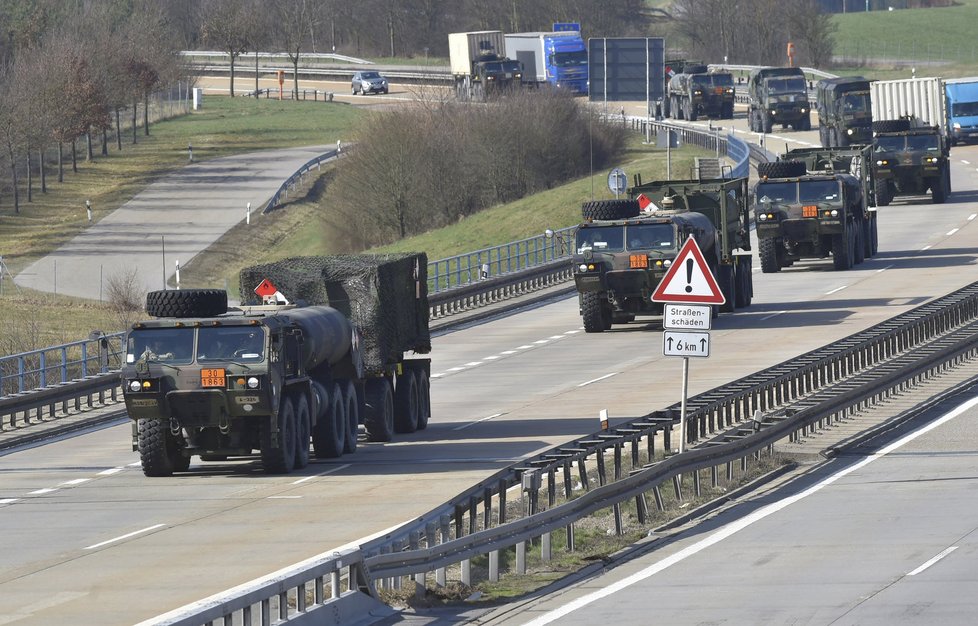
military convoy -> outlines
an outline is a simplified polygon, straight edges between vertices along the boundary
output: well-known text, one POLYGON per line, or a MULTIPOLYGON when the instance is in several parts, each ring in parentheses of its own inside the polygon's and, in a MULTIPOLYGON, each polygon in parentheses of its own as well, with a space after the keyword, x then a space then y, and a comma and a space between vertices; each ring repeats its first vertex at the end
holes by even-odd
POLYGON ((923 125, 915 118, 902 118, 893 120, 877 120, 873 122, 874 142, 873 172, 875 179, 875 193, 878 206, 887 206, 896 195, 918 195, 930 192, 934 204, 944 203, 951 192, 949 154, 950 148, 949 141, 938 125, 923 125))
POLYGON ((643 184, 640 179, 628 191, 629 199, 587 202, 582 207, 584 221, 577 228, 573 261, 574 275, 585 331, 591 334, 609 330, 613 324, 631 323, 638 315, 662 315, 662 304, 651 302, 651 297, 687 238, 694 237, 727 302, 717 311, 730 311, 749 306, 753 295, 750 247, 750 213, 747 178, 725 179, 657 181, 643 184))
POLYGON ((874 255, 878 249, 876 211, 871 208, 872 189, 871 146, 854 146, 849 148, 814 148, 790 150, 776 161, 757 164, 759 180, 754 187, 756 232, 762 273, 775 273, 801 259, 831 257, 835 270, 846 270, 874 255))
POLYGON ((810 106, 807 83, 804 72, 798 67, 766 67, 753 70, 749 75, 748 86, 748 124, 751 131, 756 132, 771 133, 775 124, 779 124, 783 128, 790 126, 796 130, 811 130, 810 106))
POLYGON ((206 462, 259 453, 265 473, 286 473, 309 464, 311 441, 316 458, 333 458, 357 450, 359 425, 363 425, 369 441, 389 441, 395 432, 410 432, 426 428, 430 412, 430 359, 404 357, 407 351, 422 355, 430 351, 425 255, 406 254, 381 257, 363 256, 294 258, 241 271, 242 295, 260 284, 267 296, 265 305, 247 301, 239 308, 228 309, 226 291, 202 289, 152 291, 147 295, 146 310, 151 319, 135 323, 127 334, 125 363, 121 372, 125 404, 133 424, 132 442, 146 476, 165 476, 188 469, 193 455, 206 462), (282 294, 291 294, 297 304, 283 304, 282 294))
POLYGON ((818 117, 820 142, 823 147, 844 147, 854 144, 872 144, 872 111, 870 95, 870 81, 859 76, 824 79, 816 82, 816 108, 818 117))
POLYGON ((673 118, 694 121, 701 116, 713 119, 733 119, 735 94, 733 76, 728 72, 709 72, 707 66, 699 64, 672 62, 680 66, 681 71, 673 75, 668 82, 666 101, 666 114, 673 118))

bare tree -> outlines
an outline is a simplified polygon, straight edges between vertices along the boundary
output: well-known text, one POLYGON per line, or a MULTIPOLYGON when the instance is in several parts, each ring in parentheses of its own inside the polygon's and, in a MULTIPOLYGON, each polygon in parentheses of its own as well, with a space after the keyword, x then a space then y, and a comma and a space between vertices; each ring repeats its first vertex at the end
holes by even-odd
POLYGON ((207 0, 203 5, 203 19, 201 25, 201 38, 206 45, 215 46, 228 54, 230 62, 229 76, 230 96, 235 96, 234 84, 236 59, 245 52, 254 49, 262 26, 259 21, 260 7, 256 2, 245 2, 241 0, 207 0))
POLYGON ((302 51, 306 49, 309 44, 309 33, 315 29, 322 17, 323 3, 312 0, 274 0, 272 4, 273 24, 272 28, 274 44, 280 49, 286 52, 293 66, 293 98, 298 99, 299 90, 298 83, 298 67, 302 51))

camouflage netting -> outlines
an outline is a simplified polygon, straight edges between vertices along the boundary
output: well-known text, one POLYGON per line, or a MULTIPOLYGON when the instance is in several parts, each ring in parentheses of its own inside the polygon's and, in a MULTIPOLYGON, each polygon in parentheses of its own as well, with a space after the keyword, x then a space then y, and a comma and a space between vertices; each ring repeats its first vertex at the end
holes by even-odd
POLYGON ((431 343, 428 325, 429 307, 427 297, 427 257, 423 252, 385 255, 344 255, 313 257, 293 257, 273 263, 244 268, 240 273, 240 290, 243 305, 261 304, 261 300, 253 291, 266 277, 293 303, 301 299, 311 305, 327 305, 345 313, 361 331, 364 364, 368 370, 378 370, 384 365, 401 359, 403 353, 409 351, 421 354, 430 353, 431 343))

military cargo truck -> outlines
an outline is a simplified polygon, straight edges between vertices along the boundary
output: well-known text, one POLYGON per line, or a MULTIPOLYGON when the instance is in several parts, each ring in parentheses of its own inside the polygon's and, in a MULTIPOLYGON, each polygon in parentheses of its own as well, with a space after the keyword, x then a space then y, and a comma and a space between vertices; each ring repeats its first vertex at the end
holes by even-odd
POLYGON ((146 476, 164 476, 189 469, 191 456, 209 462, 259 453, 265 473, 286 473, 309 464, 311 441, 316 458, 333 458, 357 450, 359 425, 363 424, 369 441, 389 441, 395 432, 410 432, 427 427, 430 410, 430 361, 425 358, 406 358, 405 353, 425 354, 430 351, 425 255, 404 254, 381 257, 363 256, 294 258, 241 271, 242 294, 248 295, 257 286, 268 296, 262 305, 253 297, 238 308, 228 309, 225 291, 199 289, 154 291, 147 295, 146 312, 154 318, 135 323, 127 334, 125 363, 121 372, 125 403, 133 425, 132 443, 146 476), (291 294, 296 304, 283 304, 282 294, 291 294))
POLYGON ((517 60, 507 58, 505 37, 502 31, 475 31, 449 34, 449 51, 450 65, 455 86, 456 97, 460 100, 485 100, 492 95, 522 85, 523 71, 521 64, 517 60))
POLYGON ((796 130, 811 130, 809 95, 804 72, 798 67, 787 67, 781 68, 767 67, 754 70, 750 73, 748 83, 748 124, 751 131, 756 132, 771 133, 775 124, 780 124, 783 129, 789 126, 796 130))
POLYGON ((870 96, 870 81, 860 76, 825 79, 816 82, 816 108, 818 116, 820 142, 823 147, 843 147, 853 144, 867 145, 872 143, 872 110, 870 96))
POLYGON ((749 306, 753 293, 750 250, 748 184, 746 178, 727 179, 656 181, 643 184, 639 178, 628 192, 630 199, 588 202, 582 206, 583 220, 575 234, 574 276, 585 332, 596 333, 610 329, 612 325, 631 322, 639 315, 661 315, 663 304, 651 302, 651 297, 687 238, 694 237, 727 300, 717 311, 730 311, 749 306), (642 210, 639 203, 649 203, 642 210))
POLYGON ((874 138, 873 174, 875 178, 877 204, 886 207, 896 195, 921 195, 930 191, 933 203, 944 203, 951 192, 949 157, 949 142, 939 126, 922 124, 913 117, 894 120, 877 120, 873 122, 874 138))
POLYGON ((779 157, 778 161, 757 164, 759 180, 754 189, 756 230, 762 273, 775 273, 801 259, 832 257, 834 269, 846 270, 876 253, 878 249, 876 212, 870 208, 871 186, 870 146, 853 146, 847 149, 833 148, 794 149, 779 157))
POLYGON ((669 103, 667 108, 672 118, 694 121, 701 116, 713 119, 732 119, 734 110, 734 84, 732 74, 725 72, 710 73, 704 65, 686 65, 681 73, 674 74, 668 82, 667 96, 669 103))

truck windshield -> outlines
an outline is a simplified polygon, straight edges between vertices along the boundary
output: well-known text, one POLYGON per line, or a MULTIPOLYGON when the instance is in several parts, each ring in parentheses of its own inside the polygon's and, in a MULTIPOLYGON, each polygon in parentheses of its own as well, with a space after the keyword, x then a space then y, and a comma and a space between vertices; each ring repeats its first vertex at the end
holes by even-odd
POLYGON ((848 113, 863 112, 871 110, 869 93, 849 93, 844 96, 842 104, 844 112, 848 113))
POLYGON ((620 252, 624 250, 624 226, 603 226, 601 227, 593 227, 579 228, 576 235, 576 247, 579 254, 588 249, 595 251, 620 252))
POLYGON ((952 104, 952 116, 957 117, 961 117, 978 116, 978 102, 961 102, 952 104))
POLYGON ((134 363, 140 360, 148 362, 164 362, 176 365, 183 364, 188 364, 192 361, 193 350, 194 330, 190 328, 150 328, 146 329, 134 330, 128 336, 127 342, 126 363, 134 363))
POLYGON ((243 362, 251 362, 260 361, 264 355, 264 334, 261 328, 252 326, 221 326, 217 327, 201 327, 198 331, 197 361, 204 362, 223 360, 231 360, 243 362))
POLYGON ((587 51, 580 50, 582 51, 568 52, 558 52, 553 55, 553 62, 556 67, 569 67, 586 66, 588 63, 587 51))
POLYGON ((881 136, 875 138, 874 145, 876 150, 885 152, 900 151, 905 149, 906 143, 906 136, 881 136))
POLYGON ((767 80, 767 85, 769 94, 807 93, 807 87, 804 79, 797 77, 789 77, 787 78, 771 78, 767 80))
POLYGON ((839 183, 835 180, 815 180, 811 181, 801 181, 799 184, 799 202, 802 204, 812 204, 822 202, 829 202, 838 201, 839 197, 839 183))
POLYGON ((728 87, 733 86, 732 75, 728 74, 707 74, 705 75, 698 75, 694 77, 693 82, 696 87, 708 90, 717 87, 728 87))
POLYGON ((675 248, 675 233, 672 223, 657 223, 655 224, 631 224, 626 226, 626 239, 629 250, 669 250, 675 248))
POLYGON ((909 150, 921 150, 936 151, 940 148, 938 135, 912 135, 907 137, 907 145, 909 150))
POLYGON ((797 201, 797 183, 786 183, 772 182, 759 184, 756 191, 756 196, 758 205, 763 207, 762 199, 767 198, 773 203, 793 203, 797 201))

